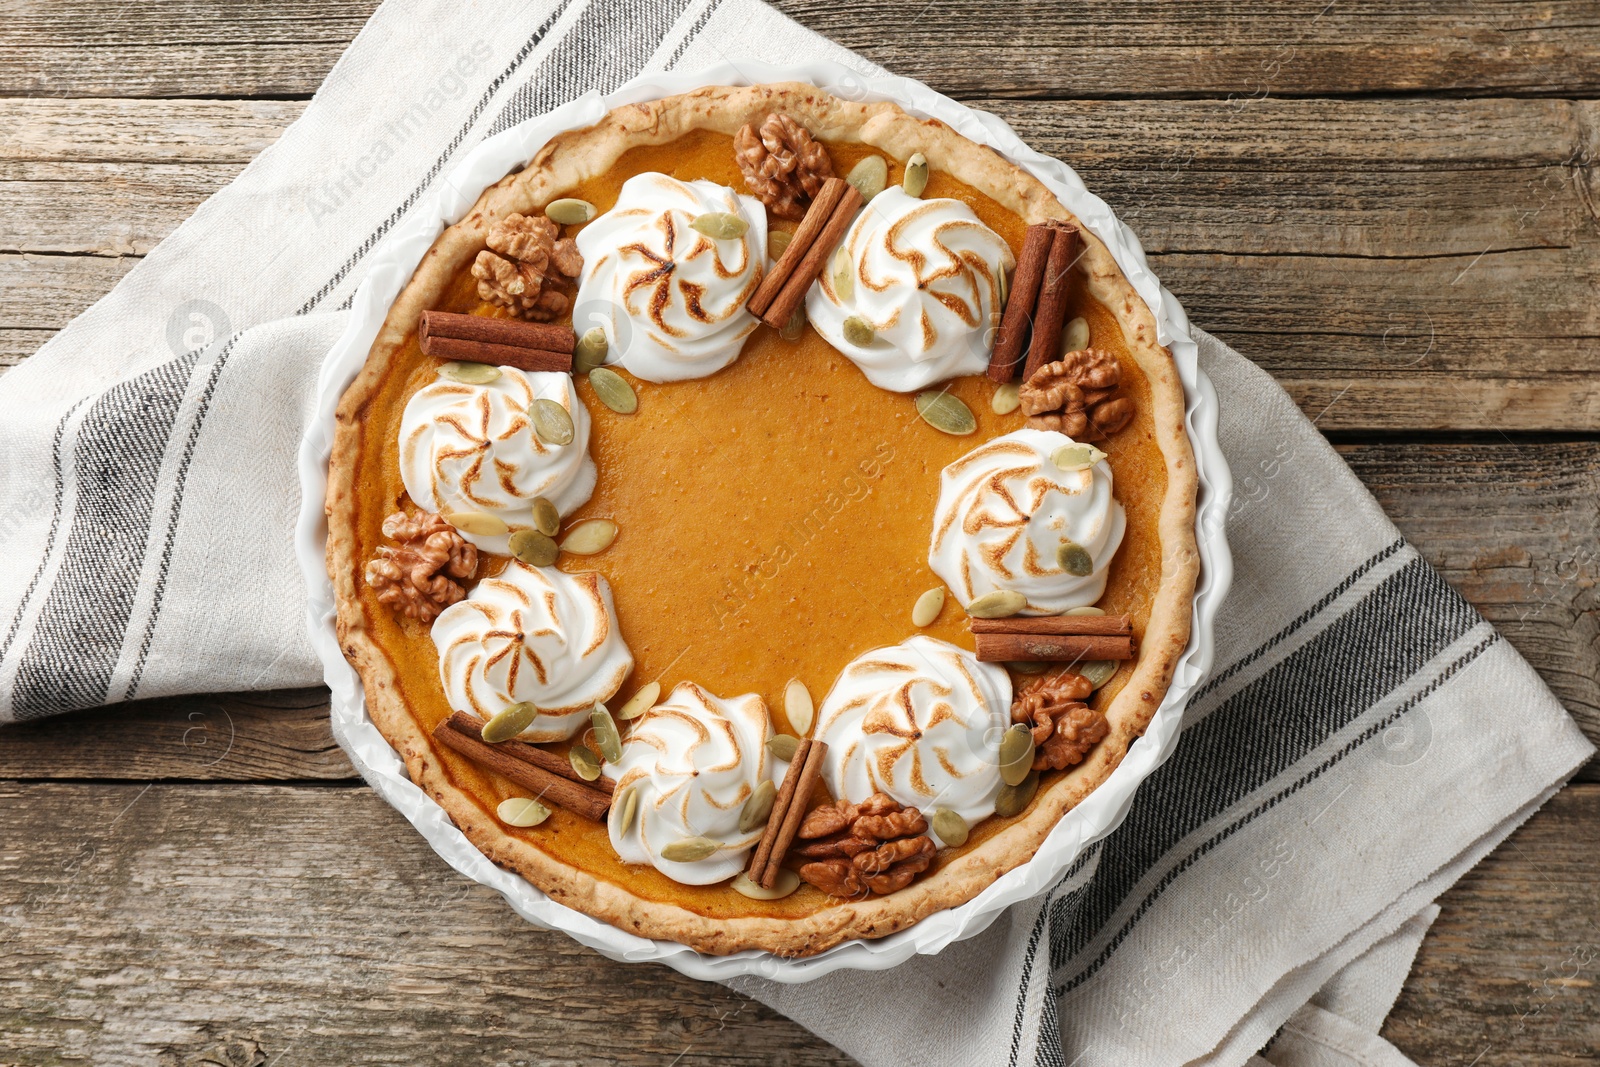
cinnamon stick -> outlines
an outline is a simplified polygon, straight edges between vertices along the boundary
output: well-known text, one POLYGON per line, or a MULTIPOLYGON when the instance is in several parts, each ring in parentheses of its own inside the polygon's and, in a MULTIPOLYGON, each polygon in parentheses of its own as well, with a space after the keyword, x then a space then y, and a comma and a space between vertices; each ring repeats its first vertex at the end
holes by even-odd
POLYGON ((1063 615, 1059 616, 1014 616, 1002 618, 971 618, 972 633, 1072 636, 1126 635, 1133 633, 1131 615, 1083 616, 1063 615))
POLYGON ((424 354, 443 359, 513 367, 530 372, 570 372, 573 360, 572 352, 564 353, 540 349, 533 349, 465 339, 433 337, 422 344, 424 354))
POLYGON ((502 776, 531 791, 543 802, 554 804, 597 823, 605 822, 611 799, 608 795, 588 785, 574 782, 516 758, 510 754, 452 727, 448 718, 433 731, 434 739, 475 763, 502 776))
MULTIPOLYGON (((814 740, 806 750, 803 767, 771 849, 767 867, 751 880, 763 888, 772 888, 784 857, 792 842, 805 815, 810 796, 819 777, 827 747, 826 743, 814 740)), ((796 762, 801 762, 797 751, 796 762)))
POLYGON ((864 202, 859 191, 847 183, 839 202, 823 228, 760 320, 776 329, 786 324, 798 306, 803 302, 811 284, 824 269, 835 248, 841 241, 864 202))
POLYGON ((769 817, 747 870, 747 877, 758 884, 768 865, 782 823, 789 809, 804 769, 804 765, 813 741, 803 739, 799 744, 776 794, 769 817))
MULTIPOLYGON (((604 775, 591 782, 583 779, 573 767, 569 760, 533 744, 516 739, 496 743, 496 748, 519 760, 591 788, 597 789, 609 795, 614 793, 615 783, 604 775)), ((446 721, 451 728, 479 741, 484 723, 478 717, 463 712, 456 712, 446 721)))
POLYGON ((1134 658, 1134 642, 1131 635, 1109 635, 1069 636, 1031 633, 975 633, 976 656, 982 662, 1055 661, 1074 662, 1096 660, 1125 660, 1134 658))
POLYGON ((448 338, 497 344, 571 354, 578 340, 573 329, 561 325, 525 322, 521 320, 427 310, 422 313, 419 326, 419 339, 424 346, 432 339, 448 338))
POLYGON ((748 310, 758 318, 762 318, 832 217, 846 189, 851 187, 843 179, 832 178, 827 180, 811 204, 785 250, 747 303, 748 310))
POLYGON ((1057 230, 1049 225, 1033 225, 1026 228, 1023 247, 1018 257, 1010 291, 986 374, 993 381, 1004 383, 1015 377, 1022 357, 1046 264, 1057 230))
POLYGON ((1051 244, 1034 316, 1032 338, 1022 380, 1029 381, 1040 367, 1059 358, 1059 346, 1066 313, 1072 269, 1080 254, 1082 238, 1076 227, 1069 224, 1055 224, 1057 232, 1051 244))

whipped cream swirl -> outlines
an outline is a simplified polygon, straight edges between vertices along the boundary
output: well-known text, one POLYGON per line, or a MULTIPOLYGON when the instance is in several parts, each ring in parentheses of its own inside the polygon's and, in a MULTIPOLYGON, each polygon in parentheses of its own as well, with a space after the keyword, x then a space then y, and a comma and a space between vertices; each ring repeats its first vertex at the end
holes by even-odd
POLYGON ((1028 599, 1023 614, 1060 614, 1070 609, 1094 604, 1104 593, 1109 567, 1127 528, 1124 509, 1113 496, 1112 473, 1105 459, 1081 471, 1061 471, 1050 456, 1073 439, 1057 432, 1023 428, 979 446, 943 470, 929 555, 929 566, 946 582, 964 608, 981 595, 1000 589, 1018 591, 1028 599), (1058 563, 1058 551, 1068 540, 1088 551, 1093 570, 1083 576, 1070 573, 1058 563))
POLYGON ((592 706, 615 695, 633 667, 633 658, 618 629, 609 585, 595 573, 569 574, 552 567, 537 568, 512 559, 498 575, 479 581, 466 598, 445 609, 432 624, 431 636, 438 652, 441 680, 450 708, 488 719, 513 703, 532 702, 541 712, 520 737, 531 742, 562 741, 589 723, 592 706))
POLYGON ((636 175, 623 185, 615 207, 584 227, 575 240, 585 262, 574 311, 574 328, 581 333, 597 324, 606 328, 612 358, 636 376, 655 383, 705 377, 733 362, 758 321, 744 307, 762 278, 766 263, 766 211, 760 201, 704 179, 686 182, 654 172, 636 175), (715 240, 691 227, 696 217, 721 212, 741 217, 748 225, 741 237, 715 240))
MULTIPOLYGON (((590 418, 568 374, 501 367, 499 376, 487 384, 466 384, 442 377, 419 390, 409 399, 402 416, 399 441, 401 480, 414 503, 427 510, 444 513, 481 512, 501 518, 512 532, 533 526, 531 501, 543 495, 564 515, 587 502, 596 484, 597 469, 588 451, 590 418), (559 402, 572 418, 574 438, 564 446, 544 443, 533 431, 529 409, 536 398, 559 402)), ((479 550, 507 555, 509 534, 485 535, 461 531, 479 550)))
POLYGON ((927 811, 942 807, 958 812, 970 825, 992 814, 1002 781, 998 766, 998 741, 1009 723, 1012 691, 1008 673, 998 665, 980 662, 972 652, 920 634, 895 645, 864 653, 844 669, 821 706, 815 736, 829 745, 822 774, 833 796, 857 803, 882 790, 901 804, 927 811))
POLYGON ((614 819, 611 826, 611 845, 626 863, 647 863, 679 883, 694 885, 710 884, 735 876, 745 865, 748 852, 760 839, 762 828, 740 833, 738 825, 742 807, 758 785, 782 772, 765 747, 772 730, 765 701, 753 693, 723 700, 693 683, 685 682, 637 722, 625 745, 621 764, 605 766, 605 773, 617 782, 616 798, 630 788, 638 791, 637 816, 626 833, 618 835, 614 819), (706 838, 719 846, 708 858, 690 861, 664 859, 662 849, 690 838, 706 838))
POLYGON ((1014 256, 1005 241, 981 222, 967 204, 951 199, 918 199, 893 186, 866 204, 842 243, 853 272, 845 294, 834 287, 833 258, 807 296, 807 314, 812 325, 832 346, 855 362, 875 386, 892 391, 910 392, 953 377, 981 373, 986 367, 1002 308, 1000 300, 1001 273, 1014 267, 1014 256), (877 333, 870 345, 859 346, 846 341, 843 322, 852 315, 864 319, 877 333))

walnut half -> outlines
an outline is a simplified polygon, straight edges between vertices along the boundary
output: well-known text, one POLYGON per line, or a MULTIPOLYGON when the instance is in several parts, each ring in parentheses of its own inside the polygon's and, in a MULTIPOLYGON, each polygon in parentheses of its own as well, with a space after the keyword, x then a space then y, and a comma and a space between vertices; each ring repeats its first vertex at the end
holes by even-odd
POLYGON ((520 317, 534 321, 548 322, 566 311, 571 301, 558 287, 563 278, 575 278, 582 271, 582 259, 572 238, 560 238, 560 226, 548 218, 514 213, 496 223, 486 236, 487 249, 480 251, 471 269, 478 282, 479 299, 507 309, 520 317))
POLYGON ((1127 426, 1134 413, 1132 400, 1114 395, 1120 383, 1120 367, 1114 355, 1101 349, 1090 348, 1068 353, 1060 360, 1042 365, 1019 391, 1022 412, 1029 417, 1027 422, 1034 428, 1059 431, 1079 441, 1101 441, 1127 426))
POLYGON ((872 893, 883 895, 902 889, 930 864, 937 850, 931 838, 925 835, 929 826, 919 810, 902 806, 885 793, 875 793, 857 806, 841 800, 808 813, 797 834, 805 842, 791 849, 791 854, 813 860, 799 869, 801 879, 836 897, 859 897, 872 893))
POLYGON ((1082 702, 1093 692, 1092 682, 1080 675, 1069 671, 1056 675, 1041 675, 1017 691, 1012 706, 1012 721, 1030 725, 1036 748, 1033 766, 1034 770, 1057 770, 1080 763, 1090 750, 1109 733, 1109 725, 1103 713, 1082 702))
POLYGON ((835 176, 828 152, 807 130, 786 113, 771 113, 758 128, 746 123, 735 137, 735 155, 748 187, 776 216, 797 221, 803 219, 810 204, 826 180, 835 176))
POLYGON ((399 544, 379 546, 376 557, 365 566, 365 579, 377 593, 378 600, 403 615, 427 623, 466 594, 460 582, 472 578, 477 566, 477 549, 435 513, 421 512, 409 517, 404 511, 391 514, 382 523, 382 533, 399 544))

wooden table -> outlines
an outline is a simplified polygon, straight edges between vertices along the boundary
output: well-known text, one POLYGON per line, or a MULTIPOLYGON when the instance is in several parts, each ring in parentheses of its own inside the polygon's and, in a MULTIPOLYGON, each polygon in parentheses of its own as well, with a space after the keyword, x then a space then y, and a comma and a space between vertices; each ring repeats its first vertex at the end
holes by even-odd
MULTIPOLYGON (((1600 234, 1600 2, 1578 0, 1239 4, 1209 0, 1089 4, 783 0, 792 16, 876 61, 1008 119, 1033 146, 1067 160, 1142 236, 1155 268, 1199 323, 1272 371, 1334 442, 1409 538, 1529 658, 1592 737, 1600 737, 1600 234)), ((843 1055, 740 995, 654 967, 620 965, 515 920, 496 896, 457 877, 358 779, 328 734, 323 690, 156 701, 107 713, 82 713, 0 732, 0 1062, 22 1064, 668 1063, 837 1064, 843 1055)), ((292 121, 370 10, 371 2, 11 0, 0 28, 0 364, 17 364, 90 303, 292 121)), ((1449 893, 1385 1034, 1423 1064, 1600 1063, 1600 776, 1591 768, 1449 893)))

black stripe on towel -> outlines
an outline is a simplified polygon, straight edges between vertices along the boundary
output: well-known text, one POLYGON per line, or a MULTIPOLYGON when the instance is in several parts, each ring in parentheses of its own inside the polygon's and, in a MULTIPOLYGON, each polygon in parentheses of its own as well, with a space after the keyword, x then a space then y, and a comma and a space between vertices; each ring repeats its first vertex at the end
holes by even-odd
POLYGON ((590 91, 609 93, 637 75, 659 46, 665 35, 688 5, 688 0, 596 0, 578 16, 560 47, 553 50, 527 82, 516 90, 488 130, 491 136, 566 103, 590 91))
POLYGON ((136 662, 122 700, 134 699, 144 670, 163 602, 190 465, 222 371, 241 335, 236 333, 226 343, 212 364, 185 442, 183 454, 175 478, 175 486, 168 516, 167 527, 150 607, 136 662))
POLYGON ((52 516, 40 562, 21 597, 17 610, 4 638, 0 643, 0 663, 2 663, 20 629, 25 612, 50 561, 59 529, 64 498, 64 477, 62 447, 66 426, 85 401, 80 398, 61 418, 52 437, 52 462, 54 481, 52 516))
POLYGON ((105 703, 138 588, 161 466, 184 393, 201 353, 196 351, 160 365, 107 390, 89 408, 78 431, 72 459, 77 484, 75 509, 62 551, 62 561, 17 669, 12 700, 14 717, 24 720, 105 703))
MULTIPOLYGON (((1060 970, 1088 945, 1138 885, 1179 842, 1300 763, 1324 743, 1404 685, 1430 661, 1480 622, 1482 617, 1425 562, 1416 558, 1386 579, 1350 611, 1185 732, 1175 754, 1142 785, 1127 819, 1109 838, 1094 880, 1083 890, 1073 920, 1052 931, 1052 966, 1060 970)), ((1245 818, 1204 844, 1153 888, 1103 950, 1063 987, 1062 992, 1080 985, 1105 962, 1176 875, 1250 820, 1245 818)), ((1370 728, 1331 764, 1381 730, 1370 728)), ((1320 769, 1299 784, 1314 780, 1320 769)))

